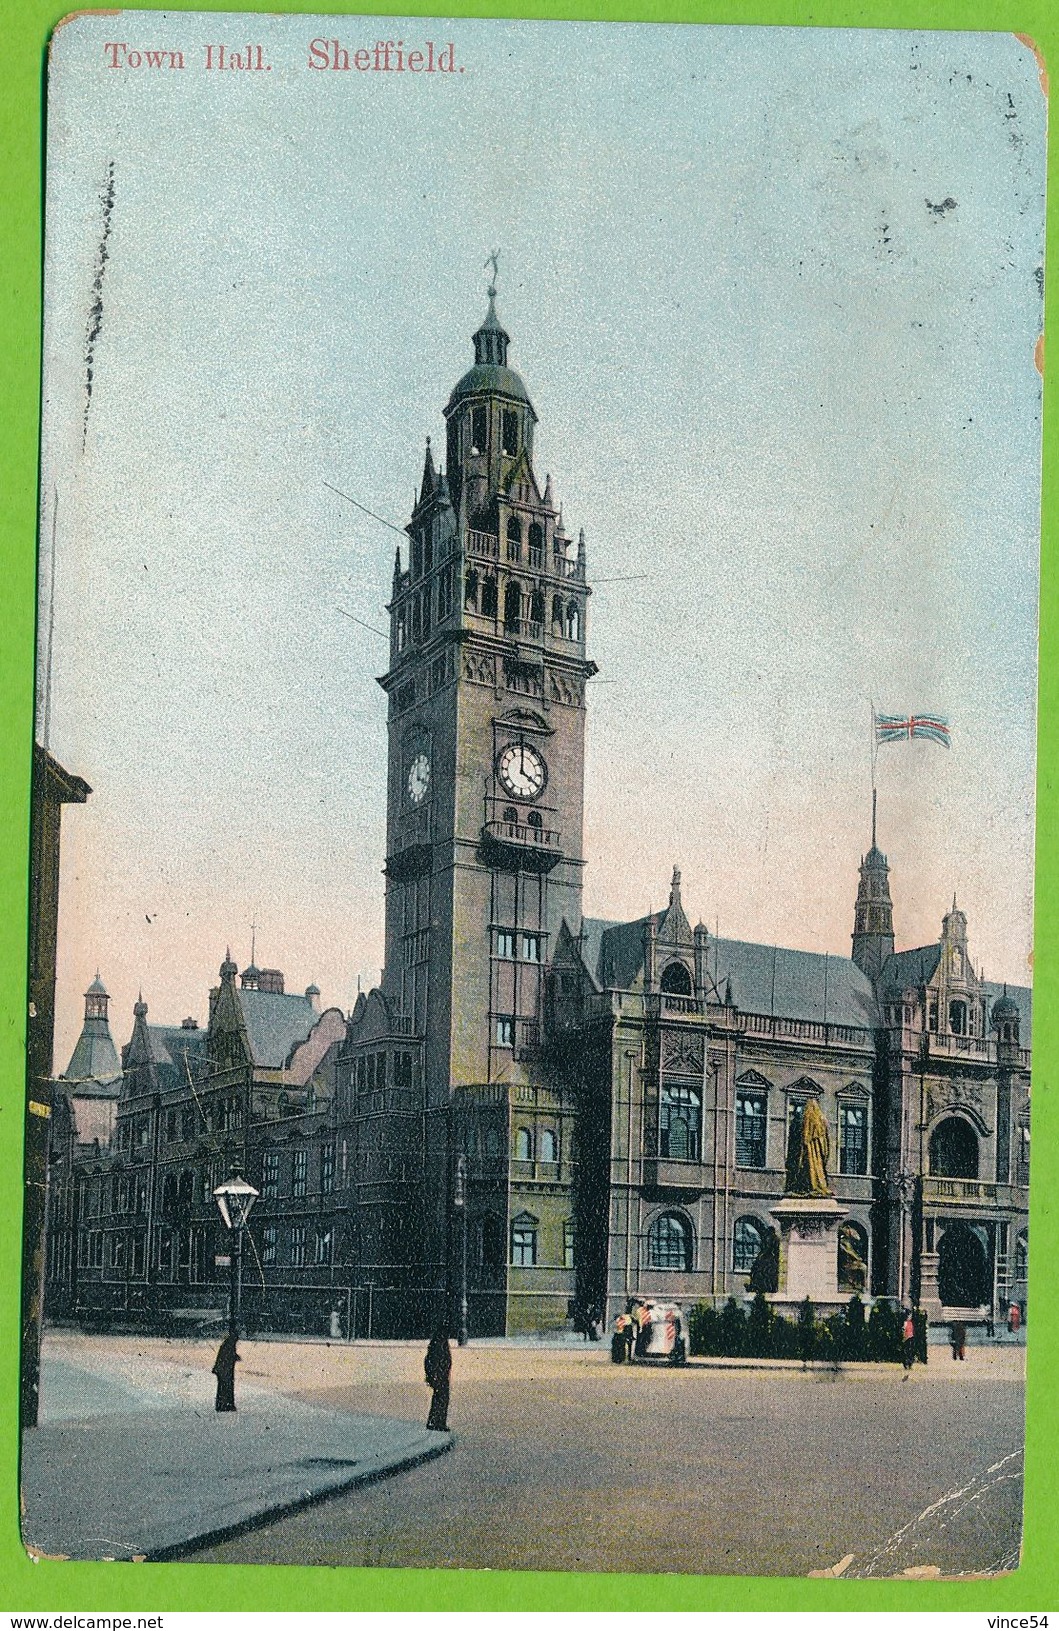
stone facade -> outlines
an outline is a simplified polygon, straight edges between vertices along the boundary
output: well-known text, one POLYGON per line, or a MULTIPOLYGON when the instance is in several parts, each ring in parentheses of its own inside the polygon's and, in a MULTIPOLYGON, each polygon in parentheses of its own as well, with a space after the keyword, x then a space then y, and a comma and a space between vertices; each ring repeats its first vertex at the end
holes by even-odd
POLYGON ((437 470, 429 442, 405 548, 396 555, 389 612, 387 817, 384 975, 347 1018, 283 993, 281 976, 224 962, 206 1033, 154 1032, 138 1008, 111 1147, 79 1156, 78 1286, 62 1294, 81 1317, 187 1318, 223 1306, 222 1247, 209 1190, 236 1154, 262 1197, 253 1215, 244 1307, 250 1323, 366 1335, 422 1334, 439 1321, 466 1322, 472 1335, 559 1328, 616 1312, 636 1293, 690 1300, 740 1297, 783 1242, 773 1237, 801 1114, 815 1099, 830 1132, 838 1291, 923 1301, 934 1317, 1026 1300, 1030 992, 987 985, 970 962, 965 918, 954 903, 935 945, 896 952, 888 862, 874 840, 860 863, 850 958, 722 939, 689 922, 675 871, 666 910, 629 923, 584 917, 583 793, 589 588, 584 538, 568 535, 549 478, 541 485, 533 466, 534 407, 508 356, 492 296, 473 362, 447 402, 447 470, 437 470))

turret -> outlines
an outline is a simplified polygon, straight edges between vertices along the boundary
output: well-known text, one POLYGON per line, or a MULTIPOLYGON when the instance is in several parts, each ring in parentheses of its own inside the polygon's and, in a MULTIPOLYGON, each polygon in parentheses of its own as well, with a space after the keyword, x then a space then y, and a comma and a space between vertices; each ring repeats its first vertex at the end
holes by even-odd
POLYGON ((852 961, 873 981, 877 980, 886 961, 894 952, 893 910, 889 887, 889 868, 887 858, 878 847, 876 839, 876 794, 873 788, 872 801, 872 841, 868 853, 862 857, 852 939, 852 961))

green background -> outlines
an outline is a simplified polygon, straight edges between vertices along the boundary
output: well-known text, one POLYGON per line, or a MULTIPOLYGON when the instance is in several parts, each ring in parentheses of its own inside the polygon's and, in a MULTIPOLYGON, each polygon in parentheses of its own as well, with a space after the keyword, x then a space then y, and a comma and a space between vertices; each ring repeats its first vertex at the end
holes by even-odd
MULTIPOLYGON (((0 1461, 6 1471, 0 1495, 0 1610, 152 1611, 170 1609, 607 1610, 926 1610, 1059 1611, 1059 1458, 1056 1454, 1059 1402, 1054 1384, 1059 1325, 1055 1194, 1059 1185, 1059 1116, 1052 1098, 1052 1070, 1059 1061, 1056 945, 1049 930, 1059 908, 1056 763, 1059 746, 1059 620, 1054 607, 1059 463, 1054 435, 1055 383, 1046 386, 1039 722, 1031 1277, 1033 1289, 1029 1358, 1024 1561, 1017 1573, 997 1581, 894 1582, 332 1569, 181 1564, 131 1565, 31 1562, 20 1548, 16 1479, 22 1122, 23 1118, 29 786, 32 722, 39 392, 44 60, 47 38, 63 11, 41 0, 0 0, 0 224, 0 368, 5 412, 0 427, 0 569, 4 612, 0 638, 0 1008, 0 1121, 9 1154, 0 1167, 0 1287, 0 1461)), ((1059 64, 1059 4, 1054 0, 953 0, 932 4, 925 0, 800 0, 594 0, 578 5, 552 0, 494 0, 488 7, 455 0, 424 7, 409 0, 394 13, 893 28, 1008 30, 1031 36, 1050 65, 1059 64)), ((1054 140, 1050 145, 1046 312, 1054 306, 1059 245, 1054 140)), ((307 13, 366 10, 288 0, 284 10, 307 13)), ((273 1, 227 8, 246 12, 278 9, 273 1)), ((674 1491, 673 1523, 680 1524, 680 1492, 674 1491)))

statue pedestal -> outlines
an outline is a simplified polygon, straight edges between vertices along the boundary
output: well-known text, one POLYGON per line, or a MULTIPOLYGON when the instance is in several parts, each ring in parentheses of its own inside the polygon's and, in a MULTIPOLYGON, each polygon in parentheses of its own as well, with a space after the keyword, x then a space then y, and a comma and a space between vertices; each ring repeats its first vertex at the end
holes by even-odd
POLYGON ((824 1304, 824 1311, 845 1306, 849 1294, 840 1293, 838 1285, 838 1231, 848 1212, 831 1196, 785 1196, 771 1211, 780 1233, 780 1262, 778 1292, 768 1299, 780 1312, 789 1313, 809 1297, 816 1308, 824 1304))

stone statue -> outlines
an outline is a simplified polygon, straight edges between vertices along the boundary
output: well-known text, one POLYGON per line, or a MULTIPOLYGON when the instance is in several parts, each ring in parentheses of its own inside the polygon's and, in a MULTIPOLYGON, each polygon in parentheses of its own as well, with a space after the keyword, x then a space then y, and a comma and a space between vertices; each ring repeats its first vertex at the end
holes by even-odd
POLYGON ((788 1176, 788 1193, 795 1195, 829 1197, 833 1193, 829 1185, 827 1167, 831 1152, 830 1136, 825 1118, 815 1097, 806 1102, 800 1125, 796 1131, 795 1146, 791 1153, 788 1176))
POLYGON ((855 1231, 847 1224, 839 1231, 838 1248, 838 1289, 861 1292, 865 1290, 867 1279, 867 1265, 858 1248, 859 1242, 855 1231))
POLYGON ((750 1269, 747 1289, 752 1292, 776 1293, 778 1289, 780 1258, 780 1240, 776 1229, 771 1227, 766 1230, 761 1247, 750 1269))

